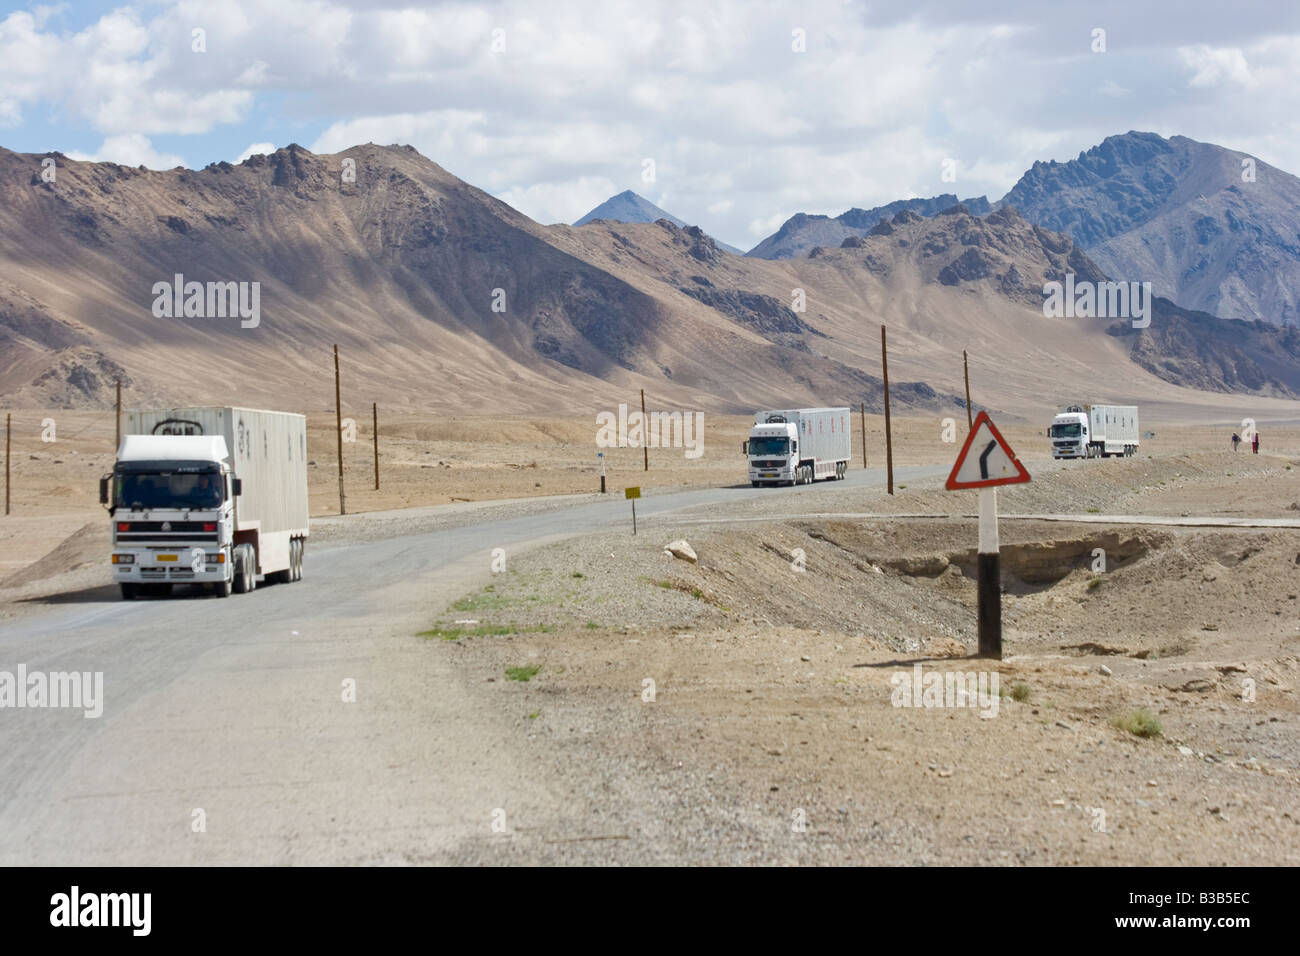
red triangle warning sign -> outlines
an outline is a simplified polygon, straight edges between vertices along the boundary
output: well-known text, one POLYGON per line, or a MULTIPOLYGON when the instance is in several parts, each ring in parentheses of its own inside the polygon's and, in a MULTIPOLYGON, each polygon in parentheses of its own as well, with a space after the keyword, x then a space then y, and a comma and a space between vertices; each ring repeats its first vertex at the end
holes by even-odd
POLYGON ((950 490, 988 487, 1028 482, 1031 476, 1016 457, 1009 445, 996 428, 986 412, 982 411, 977 416, 947 480, 946 488, 950 490))

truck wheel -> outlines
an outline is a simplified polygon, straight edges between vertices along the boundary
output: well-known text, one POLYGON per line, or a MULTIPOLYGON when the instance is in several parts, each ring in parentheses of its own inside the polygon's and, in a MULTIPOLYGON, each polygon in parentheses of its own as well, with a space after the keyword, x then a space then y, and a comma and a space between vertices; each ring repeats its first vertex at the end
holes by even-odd
POLYGON ((254 563, 255 559, 252 547, 246 543, 236 547, 236 574, 234 578, 233 587, 235 593, 247 593, 253 591, 256 583, 254 563))
POLYGON ((226 580, 217 583, 214 587, 214 593, 216 597, 223 598, 229 597, 232 592, 232 581, 226 580))
POLYGON ((121 596, 123 600, 135 600, 137 596, 137 586, 133 583, 120 583, 121 596))
POLYGON ((760 483, 756 480, 752 480, 751 483, 752 487, 756 487, 755 488, 759 487, 760 483))
POLYGON ((305 552, 305 539, 300 538, 296 540, 296 547, 293 552, 295 559, 293 567, 293 581, 298 581, 302 580, 303 574, 303 563, 305 552))

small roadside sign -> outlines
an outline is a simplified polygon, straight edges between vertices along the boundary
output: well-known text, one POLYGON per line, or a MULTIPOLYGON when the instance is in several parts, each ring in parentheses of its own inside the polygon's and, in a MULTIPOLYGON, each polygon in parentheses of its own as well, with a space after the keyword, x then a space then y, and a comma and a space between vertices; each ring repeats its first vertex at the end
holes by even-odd
POLYGON ((1009 445, 994 425, 986 412, 982 411, 977 416, 947 480, 946 488, 950 490, 993 487, 1028 482, 1030 476, 1009 445))
POLYGON ((997 486, 1029 482, 1030 476, 986 413, 982 410, 975 419, 946 483, 948 490, 979 489, 979 539, 977 555, 977 628, 979 656, 1002 659, 1001 587, 1000 578, 1000 541, 997 512, 997 486))
POLYGON ((641 497, 641 491, 640 487, 629 487, 625 489, 625 499, 635 499, 641 497))

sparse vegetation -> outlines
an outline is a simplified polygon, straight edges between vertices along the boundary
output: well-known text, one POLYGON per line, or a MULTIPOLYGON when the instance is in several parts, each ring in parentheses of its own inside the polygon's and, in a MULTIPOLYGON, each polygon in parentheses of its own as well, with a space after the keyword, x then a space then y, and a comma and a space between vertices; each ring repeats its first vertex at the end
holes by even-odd
POLYGON ((1009 696, 1014 700, 1021 703, 1029 702, 1031 695, 1031 690, 1029 686, 1021 681, 1012 685, 1009 696))
POLYGON ((1087 589, 1091 591, 1099 588, 1102 582, 1102 577, 1098 576, 1093 576, 1087 583, 1087 589))
POLYGON ((522 682, 528 682, 541 670, 540 665, 524 665, 526 666, 511 667, 505 668, 505 675, 507 680, 522 682))
POLYGON ((1150 738, 1160 736, 1162 732, 1162 727, 1158 718, 1145 708, 1141 708, 1116 716, 1111 719, 1112 726, 1142 738, 1150 738))
POLYGON ((529 633, 549 633, 556 629, 550 625, 543 625, 532 627, 521 627, 513 624, 503 625, 480 624, 473 626, 447 626, 440 622, 432 628, 421 632, 415 636, 427 639, 439 639, 451 641, 466 637, 495 636, 529 633))
POLYGON ((418 633, 416 636, 428 639, 434 639, 438 638, 449 641, 469 636, 497 636, 514 633, 514 629, 510 627, 493 625, 480 625, 472 627, 446 627, 439 624, 432 628, 418 633))

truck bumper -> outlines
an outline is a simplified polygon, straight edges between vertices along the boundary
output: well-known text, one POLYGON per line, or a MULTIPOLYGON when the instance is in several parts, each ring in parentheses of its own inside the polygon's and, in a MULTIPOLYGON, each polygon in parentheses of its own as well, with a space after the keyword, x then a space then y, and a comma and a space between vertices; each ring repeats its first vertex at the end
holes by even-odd
POLYGON ((233 564, 225 552, 204 549, 204 562, 198 571, 194 570, 190 548, 179 548, 175 550, 159 551, 145 551, 125 549, 115 549, 113 556, 114 582, 119 583, 215 583, 231 580, 233 575, 233 564), (121 559, 127 555, 132 559, 128 562, 121 559))

